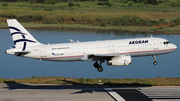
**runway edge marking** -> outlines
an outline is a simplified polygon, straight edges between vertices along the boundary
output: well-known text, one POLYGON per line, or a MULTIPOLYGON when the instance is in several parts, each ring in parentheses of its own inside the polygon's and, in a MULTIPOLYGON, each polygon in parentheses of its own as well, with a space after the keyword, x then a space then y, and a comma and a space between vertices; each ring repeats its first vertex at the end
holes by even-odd
POLYGON ((117 101, 127 101, 125 100, 118 94, 111 88, 104 88, 105 91, 109 94, 117 101))

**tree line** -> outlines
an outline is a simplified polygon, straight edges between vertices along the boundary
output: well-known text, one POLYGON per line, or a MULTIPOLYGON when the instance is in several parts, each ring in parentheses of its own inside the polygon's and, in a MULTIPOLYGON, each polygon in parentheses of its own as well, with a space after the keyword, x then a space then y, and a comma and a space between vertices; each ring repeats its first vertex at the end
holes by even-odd
POLYGON ((168 2, 170 2, 170 0, 0 0, 0 2, 22 2, 37 3, 42 3, 40 4, 47 3, 48 2, 53 4, 61 2, 83 2, 88 1, 97 2, 95 1, 100 2, 106 2, 104 3, 113 2, 117 2, 126 3, 130 1, 134 2, 135 3, 141 3, 148 4, 157 5, 161 3, 168 2))

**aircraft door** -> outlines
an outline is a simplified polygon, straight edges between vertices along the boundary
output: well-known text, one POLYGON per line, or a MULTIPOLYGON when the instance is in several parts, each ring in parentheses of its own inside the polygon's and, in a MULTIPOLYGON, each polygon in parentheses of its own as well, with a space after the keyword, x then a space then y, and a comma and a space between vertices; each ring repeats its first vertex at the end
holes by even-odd
POLYGON ((158 40, 153 40, 153 49, 155 50, 159 49, 158 42, 158 40))
POLYGON ((41 52, 40 55, 41 53, 41 57, 46 57, 46 48, 44 47, 41 48, 41 52))

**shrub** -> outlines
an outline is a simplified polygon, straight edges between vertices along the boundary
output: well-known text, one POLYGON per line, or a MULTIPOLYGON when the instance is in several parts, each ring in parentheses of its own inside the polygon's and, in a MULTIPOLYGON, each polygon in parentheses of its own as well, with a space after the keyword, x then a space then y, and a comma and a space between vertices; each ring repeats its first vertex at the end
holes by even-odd
POLYGON ((153 24, 151 25, 156 25, 156 26, 161 24, 157 21, 149 21, 153 24))
POLYGON ((128 3, 128 6, 133 6, 133 3, 128 3))
POLYGON ((19 16, 16 18, 20 20, 18 21, 29 22, 30 22, 33 16, 31 15, 22 15, 24 16, 19 16))
POLYGON ((180 7, 180 2, 173 2, 169 5, 172 7, 180 7))
POLYGON ((4 18, 2 17, 6 18, 10 18, 11 19, 16 18, 16 15, 15 15, 11 13, 6 13, 8 14, 4 13, 2 14, 0 14, 1 17, 4 18))
POLYGON ((126 5, 121 5, 121 7, 126 7, 126 5))
POLYGON ((85 81, 90 81, 90 79, 88 78, 86 78, 85 81))
POLYGON ((110 7, 114 4, 107 2, 99 2, 101 3, 97 3, 97 5, 102 5, 100 6, 107 5, 109 7, 110 7))
POLYGON ((57 21, 51 18, 43 18, 42 23, 45 24, 57 24, 57 21))
POLYGON ((108 7, 110 7, 114 5, 111 3, 107 3, 108 7))
POLYGON ((120 0, 121 3, 127 3, 129 1, 127 0, 120 0))
POLYGON ((143 25, 142 23, 142 25, 147 26, 153 26, 153 23, 152 25, 151 20, 147 20, 149 19, 145 20, 142 20, 143 25))
POLYGON ((19 16, 16 18, 20 21, 27 22, 38 21, 42 21, 43 17, 44 16, 38 15, 22 15, 24 16, 19 16))
POLYGON ((43 10, 46 11, 53 11, 53 8, 51 7, 47 7, 43 10))
POLYGON ((84 81, 84 78, 82 76, 79 80, 79 81, 82 85, 84 81))
POLYGON ((9 4, 6 3, 2 4, 2 6, 9 6, 7 5, 9 4))
POLYGON ((96 18, 93 22, 92 25, 95 26, 100 26, 104 27, 108 25, 110 22, 109 23, 107 19, 100 18, 96 18))
POLYGON ((119 26, 117 25, 122 25, 122 21, 123 21, 121 17, 114 19, 114 23, 113 21, 114 25, 119 26))
POLYGON ((160 3, 164 3, 166 1, 160 0, 157 2, 160 3))
POLYGON ((107 25, 105 21, 102 21, 100 24, 100 26, 104 27, 107 26, 107 25))
POLYGON ((136 16, 124 15, 126 16, 116 18, 115 20, 114 18, 114 25, 116 25, 119 26, 117 25, 124 26, 130 26, 143 25, 142 20, 143 22, 143 19, 137 16, 136 16))
POLYGON ((147 26, 160 25, 160 23, 166 23, 164 19, 160 19, 159 21, 155 21, 147 19, 143 19, 138 16, 134 15, 135 16, 126 15, 125 16, 116 18, 116 20, 115 18, 113 22, 115 23, 112 25, 121 26, 147 26))
POLYGON ((156 0, 147 0, 147 3, 150 4, 154 5, 158 5, 158 1, 156 0))
POLYGON ((173 24, 168 27, 174 27, 179 26, 175 23, 173 23, 173 24))
MULTIPOLYGON (((114 19, 110 17, 102 18, 101 17, 95 18, 95 20, 91 22, 93 26, 105 26, 109 25, 114 26, 112 25, 117 26, 157 26, 161 24, 162 23, 169 24, 163 19, 159 19, 159 21, 158 21, 147 19, 140 18, 139 16, 135 15, 125 15, 125 16, 114 18, 114 19)), ((177 20, 173 20, 172 22, 178 24, 180 24, 180 19, 175 19, 177 20)))
POLYGON ((177 18, 177 20, 176 18, 174 22, 179 25, 180 25, 180 18, 177 18))
POLYGON ((75 6, 80 7, 80 6, 79 2, 78 4, 75 4, 75 6))
POLYGON ((102 19, 107 23, 105 24, 112 25, 113 25, 113 21, 115 20, 110 17, 102 19))
POLYGON ((73 2, 69 2, 68 5, 70 7, 74 6, 74 3, 73 2))
POLYGON ((159 19, 159 23, 166 23, 165 19, 161 19, 163 18, 159 19))
POLYGON ((174 20, 169 21, 174 24, 170 25, 170 27, 175 27, 179 25, 180 25, 180 18, 178 18, 174 20))
POLYGON ((55 4, 56 2, 56 0, 45 0, 44 3, 47 4, 55 4))

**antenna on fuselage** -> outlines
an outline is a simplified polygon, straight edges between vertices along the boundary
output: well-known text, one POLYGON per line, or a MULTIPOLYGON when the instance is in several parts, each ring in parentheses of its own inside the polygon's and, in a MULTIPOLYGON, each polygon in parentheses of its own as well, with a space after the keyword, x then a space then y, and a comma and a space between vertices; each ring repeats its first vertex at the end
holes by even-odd
POLYGON ((79 43, 78 39, 77 42, 73 41, 75 40, 69 39, 70 43, 78 43, 79 43))

